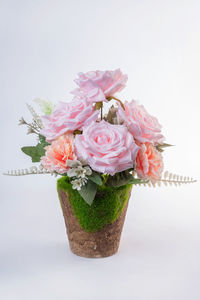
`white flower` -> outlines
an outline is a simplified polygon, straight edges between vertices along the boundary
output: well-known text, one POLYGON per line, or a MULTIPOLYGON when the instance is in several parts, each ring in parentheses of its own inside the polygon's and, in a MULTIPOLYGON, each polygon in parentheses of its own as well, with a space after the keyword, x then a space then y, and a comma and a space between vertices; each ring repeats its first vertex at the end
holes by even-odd
POLYGON ((86 161, 72 160, 68 159, 66 163, 68 167, 70 167, 71 168, 67 171, 67 175, 70 177, 85 178, 86 176, 90 176, 92 173, 92 171, 90 167, 88 166, 86 161))
POLYGON ((67 162, 67 166, 71 168, 74 168, 80 166, 84 166, 88 165, 87 161, 83 160, 74 160, 68 159, 67 162))
POLYGON ((81 187, 85 185, 87 182, 87 178, 78 178, 80 179, 76 179, 72 181, 71 180, 72 186, 72 188, 77 190, 81 190, 81 187))
MULTIPOLYGON (((75 168, 82 165, 80 161, 76 160, 74 160, 68 159, 66 163, 68 167, 73 168, 75 168)), ((70 177, 69 174, 68 176, 70 177)))
POLYGON ((92 171, 89 166, 84 167, 80 166, 78 166, 73 168, 72 168, 67 171, 67 175, 70 177, 85 178, 87 176, 91 175, 92 173, 92 171))
POLYGON ((81 167, 83 166, 78 166, 76 169, 76 177, 79 178, 85 178, 86 174, 86 172, 85 168, 81 167))
POLYGON ((73 189, 80 190, 82 186, 86 184, 88 180, 88 177, 86 176, 90 176, 92 174, 92 170, 91 169, 87 164, 88 163, 84 161, 72 160, 68 159, 66 165, 71 168, 67 171, 68 178, 69 177, 74 179, 71 181, 73 189))
POLYGON ((92 175, 92 171, 90 167, 89 166, 85 166, 84 168, 86 172, 85 173, 86 176, 88 176, 92 175))
POLYGON ((67 175, 70 177, 84 178, 85 176, 86 171, 84 169, 82 166, 80 166, 72 168, 67 171, 67 175))

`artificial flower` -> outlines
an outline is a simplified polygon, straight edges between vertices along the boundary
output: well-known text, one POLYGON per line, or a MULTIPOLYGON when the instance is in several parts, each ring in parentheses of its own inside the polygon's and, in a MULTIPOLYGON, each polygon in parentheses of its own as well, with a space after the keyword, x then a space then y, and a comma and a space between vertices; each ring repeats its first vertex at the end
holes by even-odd
POLYGON ((74 152, 74 138, 73 134, 66 134, 59 137, 50 144, 52 145, 46 146, 46 150, 45 157, 44 155, 41 159, 42 166, 49 171, 54 172, 54 171, 60 174, 64 174, 65 173, 69 170, 69 166, 67 164, 68 159, 71 160, 76 160, 77 158, 74 152))
POLYGON ((88 95, 89 98, 91 102, 99 102, 106 101, 106 98, 109 97, 113 96, 116 92, 119 92, 124 88, 127 81, 128 77, 122 73, 120 69, 116 69, 115 71, 98 71, 100 70, 83 73, 78 73, 78 79, 75 79, 76 84, 80 87, 71 92, 76 95, 88 95))
POLYGON ((82 159, 86 160, 91 168, 96 171, 101 173, 105 173, 109 174, 113 176, 115 173, 120 172, 133 167, 134 163, 139 147, 136 145, 132 136, 128 131, 126 127, 121 125, 113 125, 103 120, 99 123, 93 122, 88 126, 84 127, 82 135, 76 135, 75 140, 75 149, 78 159, 82 159))
POLYGON ((161 153, 157 151, 155 147, 152 144, 148 143, 144 143, 146 144, 141 144, 136 159, 136 171, 139 177, 140 178, 146 180, 150 180, 153 182, 160 179, 163 171, 163 161, 161 153))
POLYGON ((79 179, 75 179, 71 181, 72 187, 72 189, 76 189, 76 190, 80 191, 82 187, 83 186, 87 183, 88 179, 86 178, 77 178, 79 179))
POLYGON ((155 144, 162 144, 164 140, 164 136, 161 134, 161 130, 162 126, 158 122, 157 118, 149 114, 146 110, 143 105, 139 105, 133 100, 130 102, 125 101, 124 106, 125 110, 120 106, 119 105, 118 113, 118 117, 119 119, 124 121, 124 123, 132 134, 135 140, 136 140, 142 143, 149 142, 155 144))
POLYGON ((40 133, 41 135, 45 136, 47 141, 49 142, 54 140, 58 137, 62 135, 67 132, 72 132, 76 130, 82 130, 84 125, 89 125, 93 121, 97 120, 99 112, 98 110, 95 110, 93 106, 88 104, 87 100, 84 98, 75 97, 70 103, 60 102, 50 116, 42 116, 43 127, 40 133))
POLYGON ((86 176, 90 176, 92 173, 92 171, 89 166, 79 166, 72 168, 67 171, 68 178, 69 177, 85 178, 86 176))

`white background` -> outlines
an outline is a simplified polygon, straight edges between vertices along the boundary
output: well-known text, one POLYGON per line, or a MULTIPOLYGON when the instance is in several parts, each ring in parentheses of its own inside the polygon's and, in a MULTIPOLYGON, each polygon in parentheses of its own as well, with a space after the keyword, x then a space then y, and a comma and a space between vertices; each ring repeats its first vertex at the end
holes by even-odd
MULTIPOLYGON (((73 80, 79 71, 115 69, 119 67, 129 76, 127 87, 121 94, 120 98, 130 100, 134 98, 143 103, 149 112, 158 117, 168 142, 176 146, 164 151, 165 169, 181 175, 192 176, 199 180, 200 162, 199 158, 200 140, 199 128, 200 101, 200 0, 177 1, 132 0, 93 0, 76 1, 0 0, 0 34, 1 38, 0 55, 1 63, 0 88, 0 135, 1 139, 0 156, 1 173, 7 169, 31 167, 31 160, 20 151, 20 147, 36 143, 33 136, 26 136, 25 128, 16 126, 22 114, 26 119, 31 118, 26 109, 26 103, 38 96, 50 99, 56 103, 58 100, 69 101, 73 98, 69 93, 75 86, 73 80)), ((47 175, 16 177, 0 176, 0 300, 40 300, 49 299, 90 300, 99 299, 128 300, 132 299, 141 300, 200 300, 200 206, 199 183, 179 187, 164 187, 155 189, 136 187, 133 190, 120 247, 118 254, 112 257, 103 259, 84 259, 71 254, 68 245, 63 218, 56 192, 56 180, 47 175)))

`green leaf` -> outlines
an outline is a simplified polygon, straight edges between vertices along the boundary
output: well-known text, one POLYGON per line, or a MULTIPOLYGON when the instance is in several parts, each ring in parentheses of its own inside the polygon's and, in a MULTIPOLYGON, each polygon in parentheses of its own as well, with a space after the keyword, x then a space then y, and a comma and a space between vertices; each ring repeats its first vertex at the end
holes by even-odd
POLYGON ((45 147, 49 145, 50 145, 47 141, 46 143, 46 138, 44 137, 45 136, 39 135, 39 140, 43 147, 45 147))
POLYGON ((118 187, 129 184, 133 184, 146 183, 146 181, 144 181, 138 178, 134 178, 129 172, 129 170, 124 171, 119 173, 117 173, 113 176, 109 176, 109 177, 106 183, 107 186, 118 187))
POLYGON ((175 146, 170 144, 164 143, 162 144, 160 144, 159 147, 162 147, 160 148, 175 146))
POLYGON ((133 176, 128 172, 128 170, 126 171, 122 171, 124 172, 117 173, 113 176, 109 176, 106 182, 106 184, 107 186, 118 187, 128 184, 129 184, 130 178, 131 180, 133 176))
POLYGON ((41 157, 45 155, 45 151, 44 147, 40 142, 37 146, 33 146, 23 147, 21 149, 24 153, 32 158, 32 162, 40 162, 41 157))
POLYGON ((148 180, 145 181, 138 178, 131 177, 133 178, 131 180, 130 178, 129 184, 137 184, 148 183, 148 180))
POLYGON ((93 182, 90 180, 88 180, 86 184, 83 186, 82 187, 80 191, 78 191, 81 196, 88 204, 89 205, 91 206, 95 197, 97 190, 97 185, 93 182))
POLYGON ((156 147, 156 148, 159 152, 163 152, 165 150, 163 148, 174 146, 174 145, 169 144, 165 143, 161 144, 158 144, 156 147))
POLYGON ((94 172, 89 176, 88 177, 89 179, 98 185, 102 185, 103 184, 102 179, 100 175, 101 174, 99 174, 95 172, 94 172))

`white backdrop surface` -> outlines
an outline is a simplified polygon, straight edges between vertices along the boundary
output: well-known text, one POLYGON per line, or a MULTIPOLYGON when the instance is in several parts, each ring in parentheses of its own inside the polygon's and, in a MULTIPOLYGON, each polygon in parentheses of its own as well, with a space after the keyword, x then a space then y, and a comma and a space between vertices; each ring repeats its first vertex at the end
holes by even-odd
MULTIPOLYGON (((136 99, 143 103, 149 112, 158 117, 168 142, 176 146, 164 151, 165 169, 181 175, 192 176, 199 180, 200 161, 199 157, 200 71, 200 2, 196 0, 151 1, 111 0, 92 1, 30 0, 0 0, 0 58, 1 62, 0 83, 1 124, 0 129, 1 142, 0 153, 0 163, 1 173, 7 169, 31 167, 31 160, 20 151, 21 146, 34 144, 34 137, 26 134, 25 128, 16 126, 21 115, 30 118, 25 105, 38 96, 50 99, 55 103, 59 100, 70 101, 72 97, 69 92, 75 87, 73 80, 79 71, 100 70, 121 68, 123 72, 129 75, 127 87, 121 94, 122 99, 136 99)), ((119 251, 117 255, 103 259, 88 259, 75 256, 69 250, 62 214, 56 192, 56 180, 48 175, 15 177, 0 176, 0 299, 11 300, 38 300, 51 299, 88 300, 99 299, 128 300, 132 299, 141 300, 200 300, 200 206, 199 183, 179 187, 163 187, 155 189, 136 187, 133 190, 119 251)))

